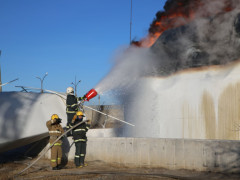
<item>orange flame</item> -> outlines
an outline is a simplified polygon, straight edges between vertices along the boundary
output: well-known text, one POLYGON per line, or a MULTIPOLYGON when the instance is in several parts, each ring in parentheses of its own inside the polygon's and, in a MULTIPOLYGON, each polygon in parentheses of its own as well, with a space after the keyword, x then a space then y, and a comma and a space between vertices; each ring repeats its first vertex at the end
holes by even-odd
MULTIPOLYGON (((144 38, 139 41, 132 41, 132 45, 134 45, 140 47, 151 47, 163 32, 169 29, 175 28, 189 23, 197 17, 208 17, 222 13, 231 11, 233 9, 233 5, 232 5, 230 0, 222 0, 223 3, 224 1, 225 6, 221 9, 220 9, 215 12, 205 12, 204 9, 207 5, 205 0, 174 0, 176 1, 171 1, 169 4, 168 1, 167 1, 164 7, 167 10, 163 12, 159 11, 156 15, 157 16, 154 20, 150 26, 149 30, 149 34, 144 38), (196 13, 196 12, 200 12, 201 13, 196 13)), ((210 0, 209 2, 213 3, 218 1, 220 0, 210 0)))

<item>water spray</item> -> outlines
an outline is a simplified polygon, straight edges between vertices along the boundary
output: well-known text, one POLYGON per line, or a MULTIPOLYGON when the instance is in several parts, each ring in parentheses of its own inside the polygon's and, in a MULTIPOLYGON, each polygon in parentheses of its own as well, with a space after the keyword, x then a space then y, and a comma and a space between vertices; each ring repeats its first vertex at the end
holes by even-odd
MULTIPOLYGON (((85 94, 85 102, 87 100, 88 101, 96 96, 97 96, 98 93, 97 92, 95 89, 91 89, 88 93, 85 94)), ((117 118, 110 115, 106 114, 102 112, 92 108, 88 106, 83 106, 86 107, 97 112, 107 116, 114 119, 122 122, 132 126, 136 126, 132 124, 117 118)))

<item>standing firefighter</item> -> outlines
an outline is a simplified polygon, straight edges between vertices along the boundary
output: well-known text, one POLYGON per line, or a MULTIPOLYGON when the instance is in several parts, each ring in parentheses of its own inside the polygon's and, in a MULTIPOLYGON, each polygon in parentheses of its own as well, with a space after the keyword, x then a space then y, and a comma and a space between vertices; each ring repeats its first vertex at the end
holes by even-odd
MULTIPOLYGON (((66 125, 67 131, 70 127, 69 124, 70 124, 74 116, 79 109, 78 106, 78 101, 80 101, 84 99, 86 97, 76 97, 74 94, 74 89, 72 87, 68 87, 67 90, 66 108, 67 118, 67 127, 66 125)), ((67 136, 71 136, 72 135, 71 130, 68 134, 67 132, 67 136)))
MULTIPOLYGON (((50 137, 50 141, 49 139, 50 145, 58 138, 58 137, 64 133, 64 131, 61 125, 60 126, 61 120, 57 114, 53 114, 51 117, 51 120, 50 120, 46 122, 46 125, 49 131, 50 137)), ((58 140, 51 149, 51 165, 53 170, 59 170, 60 168, 61 161, 62 155, 62 149, 61 144, 62 146, 62 140, 58 140)))
MULTIPOLYGON (((84 166, 88 166, 86 165, 88 164, 84 163, 86 152, 87 138, 86 133, 88 130, 90 126, 90 122, 89 120, 87 125, 85 122, 79 125, 75 128, 73 130, 73 137, 76 149, 75 154, 75 163, 76 167, 81 168, 84 166)), ((71 123, 71 126, 73 126, 77 124, 82 121, 84 116, 82 111, 78 111, 74 116, 71 123)))

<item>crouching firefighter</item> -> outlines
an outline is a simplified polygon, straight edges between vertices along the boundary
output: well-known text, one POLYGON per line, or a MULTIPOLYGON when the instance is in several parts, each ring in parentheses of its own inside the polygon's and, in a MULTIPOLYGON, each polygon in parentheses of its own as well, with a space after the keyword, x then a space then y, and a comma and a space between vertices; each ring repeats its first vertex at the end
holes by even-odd
MULTIPOLYGON (((60 126, 61 120, 57 114, 54 114, 51 116, 51 120, 47 121, 46 124, 47 127, 49 131, 50 136, 50 140, 49 141, 51 146, 54 141, 60 136, 64 133, 64 131, 61 125, 60 126)), ((52 146, 51 151, 51 162, 52 170, 59 170, 60 168, 61 161, 62 155, 62 149, 61 144, 62 146, 62 140, 60 139, 52 146)))
MULTIPOLYGON (((88 121, 88 123, 85 122, 79 125, 75 128, 73 130, 73 137, 76 149, 75 154, 75 160, 74 160, 76 167, 81 168, 88 165, 85 163, 84 162, 86 154, 87 138, 86 133, 88 130, 90 126, 90 121, 88 121)), ((82 121, 84 116, 82 111, 78 111, 74 116, 70 125, 73 126, 77 124, 82 121)))
MULTIPOLYGON (((85 96, 81 97, 76 97, 74 94, 74 89, 72 87, 68 87, 66 91, 67 93, 66 105, 67 121, 67 127, 66 125, 67 131, 70 127, 69 124, 70 124, 74 116, 79 109, 78 105, 78 101, 81 101, 85 99, 85 96)), ((72 136, 72 132, 71 131, 67 133, 67 136, 72 136)))

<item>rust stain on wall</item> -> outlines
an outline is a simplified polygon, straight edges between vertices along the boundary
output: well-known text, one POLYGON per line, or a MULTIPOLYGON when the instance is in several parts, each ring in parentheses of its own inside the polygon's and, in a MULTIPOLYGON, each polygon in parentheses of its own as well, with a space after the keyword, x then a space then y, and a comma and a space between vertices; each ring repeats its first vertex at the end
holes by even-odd
POLYGON ((182 136, 184 138, 190 138, 194 139, 195 138, 199 138, 199 134, 201 134, 201 128, 198 127, 202 126, 198 123, 201 123, 197 117, 197 111, 193 108, 195 107, 190 106, 187 102, 185 102, 182 107, 182 127, 183 131, 182 136))
POLYGON ((235 83, 237 84, 232 84, 226 87, 222 93, 220 95, 218 105, 218 139, 220 139, 239 140, 240 120, 240 83, 235 83))
POLYGON ((214 102, 212 97, 209 93, 205 91, 202 96, 200 108, 200 112, 205 125, 205 133, 206 139, 216 139, 216 120, 215 111, 214 102))

